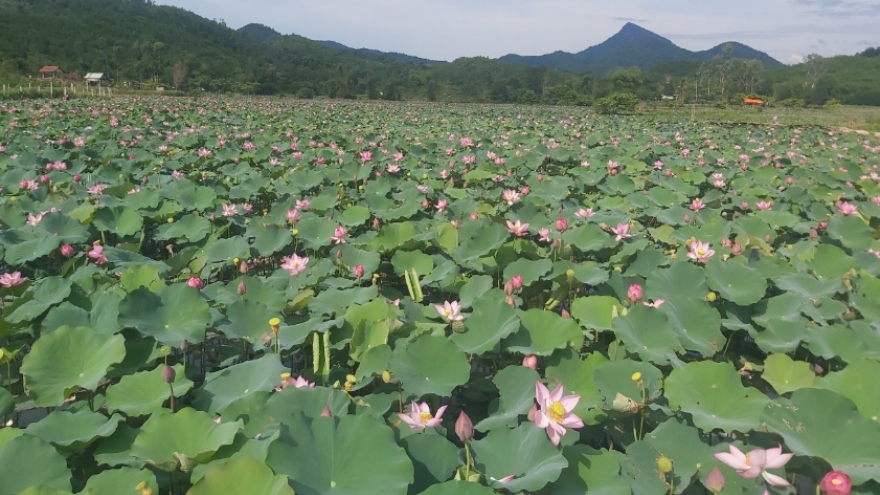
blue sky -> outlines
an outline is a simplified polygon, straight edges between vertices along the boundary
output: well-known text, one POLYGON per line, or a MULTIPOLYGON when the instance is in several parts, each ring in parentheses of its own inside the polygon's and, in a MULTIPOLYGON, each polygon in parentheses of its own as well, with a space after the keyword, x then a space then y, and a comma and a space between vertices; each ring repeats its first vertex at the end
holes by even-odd
POLYGON ((297 34, 311 39, 332 40, 356 48, 362 47, 400 52, 436 60, 450 60, 465 56, 497 57, 510 53, 537 55, 559 50, 577 52, 603 41, 615 33, 627 22, 633 22, 667 38, 686 49, 703 50, 726 41, 739 41, 767 53, 785 63, 795 63, 810 52, 826 56, 856 53, 880 43, 880 0, 739 0, 732 2, 717 0, 617 0, 613 2, 577 0, 324 0, 319 2, 256 0, 156 0, 161 4, 178 6, 210 19, 223 19, 229 27, 238 28, 249 23, 262 23, 284 34, 297 34))

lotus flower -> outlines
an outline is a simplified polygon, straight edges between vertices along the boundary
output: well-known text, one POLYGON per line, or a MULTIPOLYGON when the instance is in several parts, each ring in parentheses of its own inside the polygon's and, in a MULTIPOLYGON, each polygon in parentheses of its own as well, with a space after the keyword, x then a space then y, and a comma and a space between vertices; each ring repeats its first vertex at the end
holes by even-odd
POLYGON ((75 255, 75 250, 72 245, 67 244, 65 244, 60 247, 60 252, 64 257, 69 258, 75 255))
POLYGON ((690 208, 692 211, 696 212, 700 210, 705 208, 706 206, 701 199, 693 199, 690 208))
POLYGON ((463 443, 474 436, 474 427, 472 422, 468 415, 463 411, 461 411, 459 416, 455 423, 455 433, 463 443))
POLYGON ((756 203, 756 208, 760 211, 765 211, 770 210, 773 206, 773 201, 763 201, 763 200, 756 203))
POLYGON ((440 425, 442 421, 442 416, 448 406, 441 406, 437 411, 436 417, 431 414, 429 406, 424 401, 420 404, 413 401, 411 407, 409 414, 397 413, 398 417, 405 423, 409 425, 414 431, 422 431, 427 427, 436 427, 440 425))
POLYGON ((825 495, 849 495, 852 487, 852 483, 850 477, 841 471, 831 471, 824 476, 820 483, 820 488, 825 495))
POLYGON ((529 224, 527 223, 522 223, 518 218, 515 223, 508 220, 506 222, 508 231, 517 237, 524 237, 529 232, 527 231, 529 224))
POLYGON ((533 369, 537 368, 538 361, 537 356, 533 354, 529 354, 524 357, 522 363, 523 366, 533 369))
POLYGON ((627 297, 633 302, 639 302, 643 297, 643 287, 639 284, 632 284, 628 289, 627 293, 627 297))
POLYGON ((563 387, 561 383, 550 393, 547 387, 540 382, 536 382, 536 398, 538 405, 538 409, 535 413, 534 422, 538 427, 546 429, 547 434, 553 444, 558 445, 567 428, 581 428, 585 425, 579 417, 571 412, 580 400, 580 395, 563 396, 563 387))
POLYGON ((701 263, 706 263, 716 252, 710 248, 710 244, 698 240, 691 243, 690 250, 687 254, 687 258, 693 259, 701 263))
POLYGON ((314 388, 316 383, 310 382, 301 376, 296 377, 295 379, 288 373, 283 373, 281 376, 282 379, 281 386, 275 388, 276 392, 293 385, 294 388, 314 388))
POLYGON ((0 285, 4 288, 10 288, 22 284, 28 278, 21 277, 21 273, 18 271, 10 273, 5 273, 2 275, 0 275, 0 285))
POLYGON ((551 231, 547 228, 541 228, 538 232, 539 237, 539 241, 547 243, 551 242, 551 240, 549 236, 551 231))
POLYGON ((851 203, 839 200, 835 204, 836 209, 843 215, 853 215, 857 213, 857 207, 851 203))
POLYGON ((299 210, 295 208, 287 211, 286 215, 286 219, 290 222, 294 223, 300 220, 301 216, 299 210))
POLYGON ((436 310, 447 322, 460 321, 465 317, 460 313, 461 309, 460 305, 458 301, 449 302, 445 300, 443 305, 435 305, 436 310))
POLYGON ((558 232, 565 232, 568 228, 568 223, 566 219, 562 217, 561 217, 556 220, 556 221, 555 225, 558 232))
POLYGON ((510 189, 508 190, 504 190, 502 194, 502 198, 510 207, 516 202, 520 201, 520 194, 515 190, 510 189))
POLYGON ((92 249, 88 253, 88 257, 95 260, 95 263, 99 265, 108 262, 103 252, 103 247, 99 242, 95 242, 92 249))
POLYGON ((762 475, 769 485, 785 487, 792 486, 785 478, 766 472, 767 469, 780 469, 793 457, 793 453, 783 454, 781 446, 770 449, 755 448, 746 455, 733 445, 729 445, 729 453, 723 452, 714 454, 717 459, 736 470, 741 477, 752 479, 762 475))
POLYGON ((576 217, 584 219, 593 217, 595 213, 594 214, 593 208, 583 209, 585 208, 580 208, 575 214, 576 217))
POLYGON ((304 270, 309 261, 309 257, 300 257, 294 253, 294 254, 287 258, 282 258, 281 268, 287 271, 291 276, 295 276, 304 270))
POLYGON ((611 232, 615 234, 615 241, 619 242, 623 239, 627 238, 631 238, 633 236, 629 232, 629 223, 621 223, 616 226, 611 228, 611 232))
POLYGON ((335 244, 343 244, 347 242, 346 238, 347 234, 347 229, 343 226, 337 226, 334 231, 334 235, 329 238, 334 241, 335 244))
POLYGON ((203 282, 201 278, 194 276, 187 279, 186 283, 188 286, 196 289, 199 290, 203 288, 203 282))
POLYGON ((232 204, 223 204, 222 207, 222 215, 225 216, 232 216, 236 215, 237 211, 237 209, 236 205, 232 204))

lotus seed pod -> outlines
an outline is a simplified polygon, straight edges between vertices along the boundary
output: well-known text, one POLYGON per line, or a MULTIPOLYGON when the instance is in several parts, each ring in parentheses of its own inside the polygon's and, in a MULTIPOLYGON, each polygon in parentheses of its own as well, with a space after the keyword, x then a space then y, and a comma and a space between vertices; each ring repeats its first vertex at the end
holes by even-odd
POLYGON ((391 373, 387 370, 386 370, 382 372, 382 379, 384 383, 390 383, 392 378, 391 373))
POLYGON ((665 456, 661 455, 656 461, 659 472, 664 474, 669 473, 673 471, 673 461, 669 458, 665 456))
POLYGON ((170 355, 172 350, 170 346, 166 345, 164 345, 160 348, 160 352, 163 357, 166 357, 170 355))

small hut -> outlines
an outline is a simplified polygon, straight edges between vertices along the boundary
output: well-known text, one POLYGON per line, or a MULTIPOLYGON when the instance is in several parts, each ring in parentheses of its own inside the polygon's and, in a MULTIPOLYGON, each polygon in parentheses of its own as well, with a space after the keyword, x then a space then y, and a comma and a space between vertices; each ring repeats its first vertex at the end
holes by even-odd
POLYGON ((105 73, 94 72, 90 72, 85 75, 83 79, 85 80, 87 84, 92 85, 100 85, 100 83, 107 80, 105 73))
POLYGON ((53 80, 57 78, 60 79, 64 74, 62 70, 59 66, 48 65, 42 67, 38 72, 41 80, 53 80))

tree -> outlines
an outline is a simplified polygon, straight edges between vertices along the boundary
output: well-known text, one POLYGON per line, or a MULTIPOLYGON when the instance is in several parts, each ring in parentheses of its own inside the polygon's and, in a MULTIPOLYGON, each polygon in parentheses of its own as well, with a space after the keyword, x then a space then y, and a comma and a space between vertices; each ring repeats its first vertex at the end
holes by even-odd
POLYGON ((174 65, 172 69, 172 82, 173 86, 177 89, 182 89, 186 81, 187 69, 186 64, 181 61, 177 61, 174 65))

